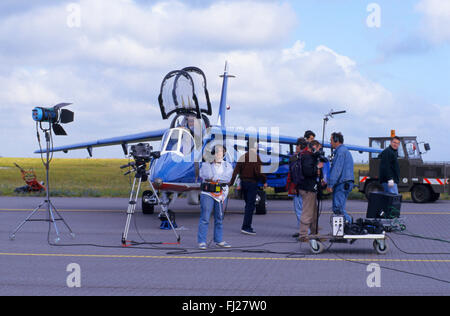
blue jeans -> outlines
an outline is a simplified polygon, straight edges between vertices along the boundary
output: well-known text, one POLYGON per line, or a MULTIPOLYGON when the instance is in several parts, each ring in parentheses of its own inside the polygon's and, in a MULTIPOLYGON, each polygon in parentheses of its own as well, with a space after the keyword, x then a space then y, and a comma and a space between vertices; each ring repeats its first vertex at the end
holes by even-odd
POLYGON ((396 184, 395 183, 393 187, 389 187, 388 183, 382 183, 382 186, 384 190, 384 192, 398 195, 399 193, 398 189, 398 185, 396 184))
POLYGON ((303 204, 302 197, 299 195, 295 195, 293 199, 294 209, 297 218, 298 226, 299 228, 300 226, 300 222, 302 211, 303 204))
POLYGON ((206 243, 206 242, 211 214, 214 210, 214 240, 217 244, 223 241, 223 218, 224 216, 223 211, 223 207, 222 203, 218 202, 211 197, 202 193, 200 196, 201 212, 198 230, 198 243, 206 243))
POLYGON ((333 210, 334 214, 340 215, 344 215, 345 219, 349 222, 352 223, 352 219, 350 215, 349 216, 346 210, 346 202, 349 194, 353 189, 354 184, 351 182, 345 182, 347 183, 343 183, 336 185, 333 189, 333 210), (346 190, 346 186, 347 184, 347 188, 346 190))

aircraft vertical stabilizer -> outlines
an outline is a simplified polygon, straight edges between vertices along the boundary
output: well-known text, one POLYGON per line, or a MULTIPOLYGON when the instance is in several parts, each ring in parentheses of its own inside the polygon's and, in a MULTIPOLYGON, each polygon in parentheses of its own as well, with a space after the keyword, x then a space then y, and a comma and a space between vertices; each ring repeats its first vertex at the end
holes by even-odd
POLYGON ((229 78, 235 78, 235 76, 229 75, 229 71, 228 62, 225 63, 225 68, 224 73, 221 77, 223 78, 223 83, 219 111, 218 118, 218 122, 217 124, 224 128, 226 127, 226 121, 227 101, 228 77, 229 78))

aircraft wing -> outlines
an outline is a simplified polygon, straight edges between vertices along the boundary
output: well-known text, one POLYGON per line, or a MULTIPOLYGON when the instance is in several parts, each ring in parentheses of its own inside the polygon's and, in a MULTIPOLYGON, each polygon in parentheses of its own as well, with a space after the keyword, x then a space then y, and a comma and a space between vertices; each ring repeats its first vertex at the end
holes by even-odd
MULTIPOLYGON (((161 140, 163 136, 167 129, 153 131, 130 135, 122 136, 106 139, 99 140, 90 142, 81 143, 65 146, 57 147, 53 148, 52 152, 61 152, 61 151, 66 153, 72 150, 87 149, 90 156, 92 156, 92 149, 98 147, 103 147, 117 145, 121 145, 125 153, 127 144, 132 143, 155 141, 161 140)), ((37 154, 45 153, 45 150, 38 150, 34 152, 37 154)))
MULTIPOLYGON (((215 134, 219 134, 221 133, 228 138, 243 139, 248 139, 250 138, 255 139, 259 142, 277 143, 281 144, 296 145, 298 137, 278 135, 265 134, 257 132, 246 132, 238 129, 222 128, 213 128, 212 133, 215 134)), ((357 151, 361 153, 365 152, 372 153, 381 153, 383 150, 374 148, 362 146, 344 144, 348 149, 352 151, 357 151)), ((327 148, 331 148, 331 144, 329 142, 325 142, 324 147, 327 148)))

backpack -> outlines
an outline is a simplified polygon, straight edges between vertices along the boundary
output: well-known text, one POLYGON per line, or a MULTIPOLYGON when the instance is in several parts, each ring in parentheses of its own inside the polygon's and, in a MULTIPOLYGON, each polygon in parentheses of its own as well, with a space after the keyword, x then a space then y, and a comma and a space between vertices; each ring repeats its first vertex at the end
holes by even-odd
POLYGON ((290 174, 292 183, 293 183, 298 187, 304 180, 305 179, 303 174, 302 165, 302 156, 303 155, 299 154, 296 159, 290 162, 289 169, 290 174))

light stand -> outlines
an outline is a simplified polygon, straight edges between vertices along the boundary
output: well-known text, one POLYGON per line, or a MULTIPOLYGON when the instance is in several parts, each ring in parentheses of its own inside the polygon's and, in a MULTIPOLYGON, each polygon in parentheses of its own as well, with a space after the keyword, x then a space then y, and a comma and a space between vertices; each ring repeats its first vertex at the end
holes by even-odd
MULTIPOLYGON (((323 123, 322 144, 322 148, 324 148, 325 142, 325 137, 326 125, 330 119, 330 118, 334 118, 334 115, 345 114, 346 112, 347 111, 342 111, 334 112, 332 109, 329 113, 324 116, 323 123)), ((323 178, 323 170, 322 173, 321 177, 319 177, 319 182, 318 187, 321 188, 317 191, 319 191, 317 195, 317 211, 318 213, 316 223, 316 236, 318 233, 319 218, 322 196, 323 198, 321 187, 321 181, 323 178)), ((331 151, 333 155, 333 149, 331 146, 331 151)))
MULTIPOLYGON (((60 234, 56 222, 58 221, 62 221, 69 231, 72 238, 75 238, 75 235, 67 223, 59 213, 51 201, 50 196, 49 176, 50 158, 50 145, 52 137, 51 126, 51 121, 49 124, 49 129, 44 129, 41 122, 40 126, 41 130, 45 133, 46 145, 46 160, 44 163, 46 171, 46 200, 39 205, 25 220, 20 223, 16 229, 12 232, 10 236, 10 240, 15 240, 17 232, 22 228, 25 223, 30 222, 36 222, 43 221, 48 222, 54 226, 56 234, 55 243, 59 243, 60 239, 60 234), (31 219, 40 209, 46 209, 48 213, 48 219, 31 219), (47 207, 43 208, 44 204, 47 207)), ((39 131, 37 131, 38 140, 39 138, 39 131)))

